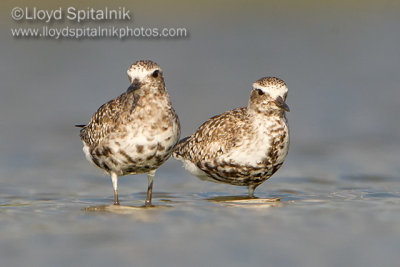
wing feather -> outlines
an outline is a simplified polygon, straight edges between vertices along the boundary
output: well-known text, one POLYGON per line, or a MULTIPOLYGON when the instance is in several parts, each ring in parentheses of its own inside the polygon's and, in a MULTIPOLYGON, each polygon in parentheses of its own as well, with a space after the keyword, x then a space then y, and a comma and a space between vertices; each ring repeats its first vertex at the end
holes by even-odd
POLYGON ((86 126, 81 129, 80 134, 81 139, 87 144, 91 145, 102 140, 106 136, 110 134, 114 130, 117 121, 121 119, 123 111, 128 110, 124 106, 128 104, 133 102, 133 96, 130 94, 124 93, 116 98, 109 101, 101 106, 92 117, 90 121, 86 126))
POLYGON ((197 131, 191 136, 186 139, 181 140, 176 147, 174 154, 175 157, 180 158, 188 159, 195 162, 213 159, 230 152, 237 144, 241 142, 240 138, 243 136, 241 132, 246 131, 245 127, 249 127, 247 109, 245 108, 238 108, 213 117, 201 125, 197 131))

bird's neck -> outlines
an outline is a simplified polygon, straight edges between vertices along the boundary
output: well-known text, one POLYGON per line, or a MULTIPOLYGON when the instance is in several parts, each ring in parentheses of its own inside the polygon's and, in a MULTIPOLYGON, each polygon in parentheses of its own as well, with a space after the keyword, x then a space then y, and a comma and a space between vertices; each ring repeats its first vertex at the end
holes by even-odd
POLYGON ((248 111, 250 115, 254 116, 269 117, 277 117, 281 118, 285 117, 285 111, 281 109, 273 108, 263 108, 258 106, 251 103, 249 103, 248 107, 248 111))
POLYGON ((168 106, 170 105, 170 101, 169 96, 167 92, 163 86, 148 86, 139 92, 135 92, 134 98, 135 98, 137 102, 136 105, 139 106, 155 105, 156 104, 160 106, 168 106))

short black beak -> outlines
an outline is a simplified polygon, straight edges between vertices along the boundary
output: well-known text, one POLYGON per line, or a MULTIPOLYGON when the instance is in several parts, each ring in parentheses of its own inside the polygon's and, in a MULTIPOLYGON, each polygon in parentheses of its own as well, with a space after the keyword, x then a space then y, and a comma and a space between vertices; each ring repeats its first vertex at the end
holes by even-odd
POLYGON ((127 92, 132 92, 139 89, 140 88, 142 84, 140 83, 138 79, 134 79, 130 86, 128 87, 127 92))
POLYGON ((275 100, 275 104, 280 108, 287 112, 290 112, 290 108, 289 107, 285 102, 281 96, 280 96, 275 100))

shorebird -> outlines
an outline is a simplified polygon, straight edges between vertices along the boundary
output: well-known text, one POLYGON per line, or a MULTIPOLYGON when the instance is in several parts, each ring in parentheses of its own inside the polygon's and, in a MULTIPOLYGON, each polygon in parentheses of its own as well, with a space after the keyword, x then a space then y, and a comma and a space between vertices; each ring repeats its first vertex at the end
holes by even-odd
POLYGON ((101 106, 93 116, 87 125, 76 125, 83 128, 79 132, 84 145, 83 150, 88 160, 111 176, 114 192, 114 204, 119 206, 118 191, 118 177, 130 174, 148 173, 148 188, 145 206, 151 206, 153 181, 156 171, 170 156, 180 136, 180 125, 179 120, 171 104, 169 96, 166 90, 162 70, 156 63, 146 60, 140 60, 133 64, 127 71, 131 84, 124 93, 101 106))
POLYGON ((186 170, 203 180, 248 187, 248 196, 254 199, 254 192, 255 188, 272 176, 282 165, 288 152, 289 142, 289 133, 288 124, 285 113, 290 111, 288 106, 285 102, 288 91, 286 84, 280 79, 273 77, 264 77, 254 82, 248 106, 231 110, 211 118, 200 126, 194 134, 181 140, 175 148, 173 153, 173 157, 183 162, 186 170))

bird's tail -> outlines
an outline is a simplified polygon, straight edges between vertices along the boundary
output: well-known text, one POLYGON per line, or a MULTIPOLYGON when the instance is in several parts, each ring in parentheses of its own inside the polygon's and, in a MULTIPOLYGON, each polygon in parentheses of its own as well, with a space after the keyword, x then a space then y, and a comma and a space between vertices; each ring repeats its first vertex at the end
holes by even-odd
POLYGON ((186 137, 182 139, 176 144, 173 152, 172 155, 174 158, 179 159, 181 156, 180 150, 182 147, 190 137, 189 135, 188 137, 186 137))
POLYGON ((82 128, 86 126, 87 125, 80 124, 79 125, 75 125, 75 127, 82 128))

